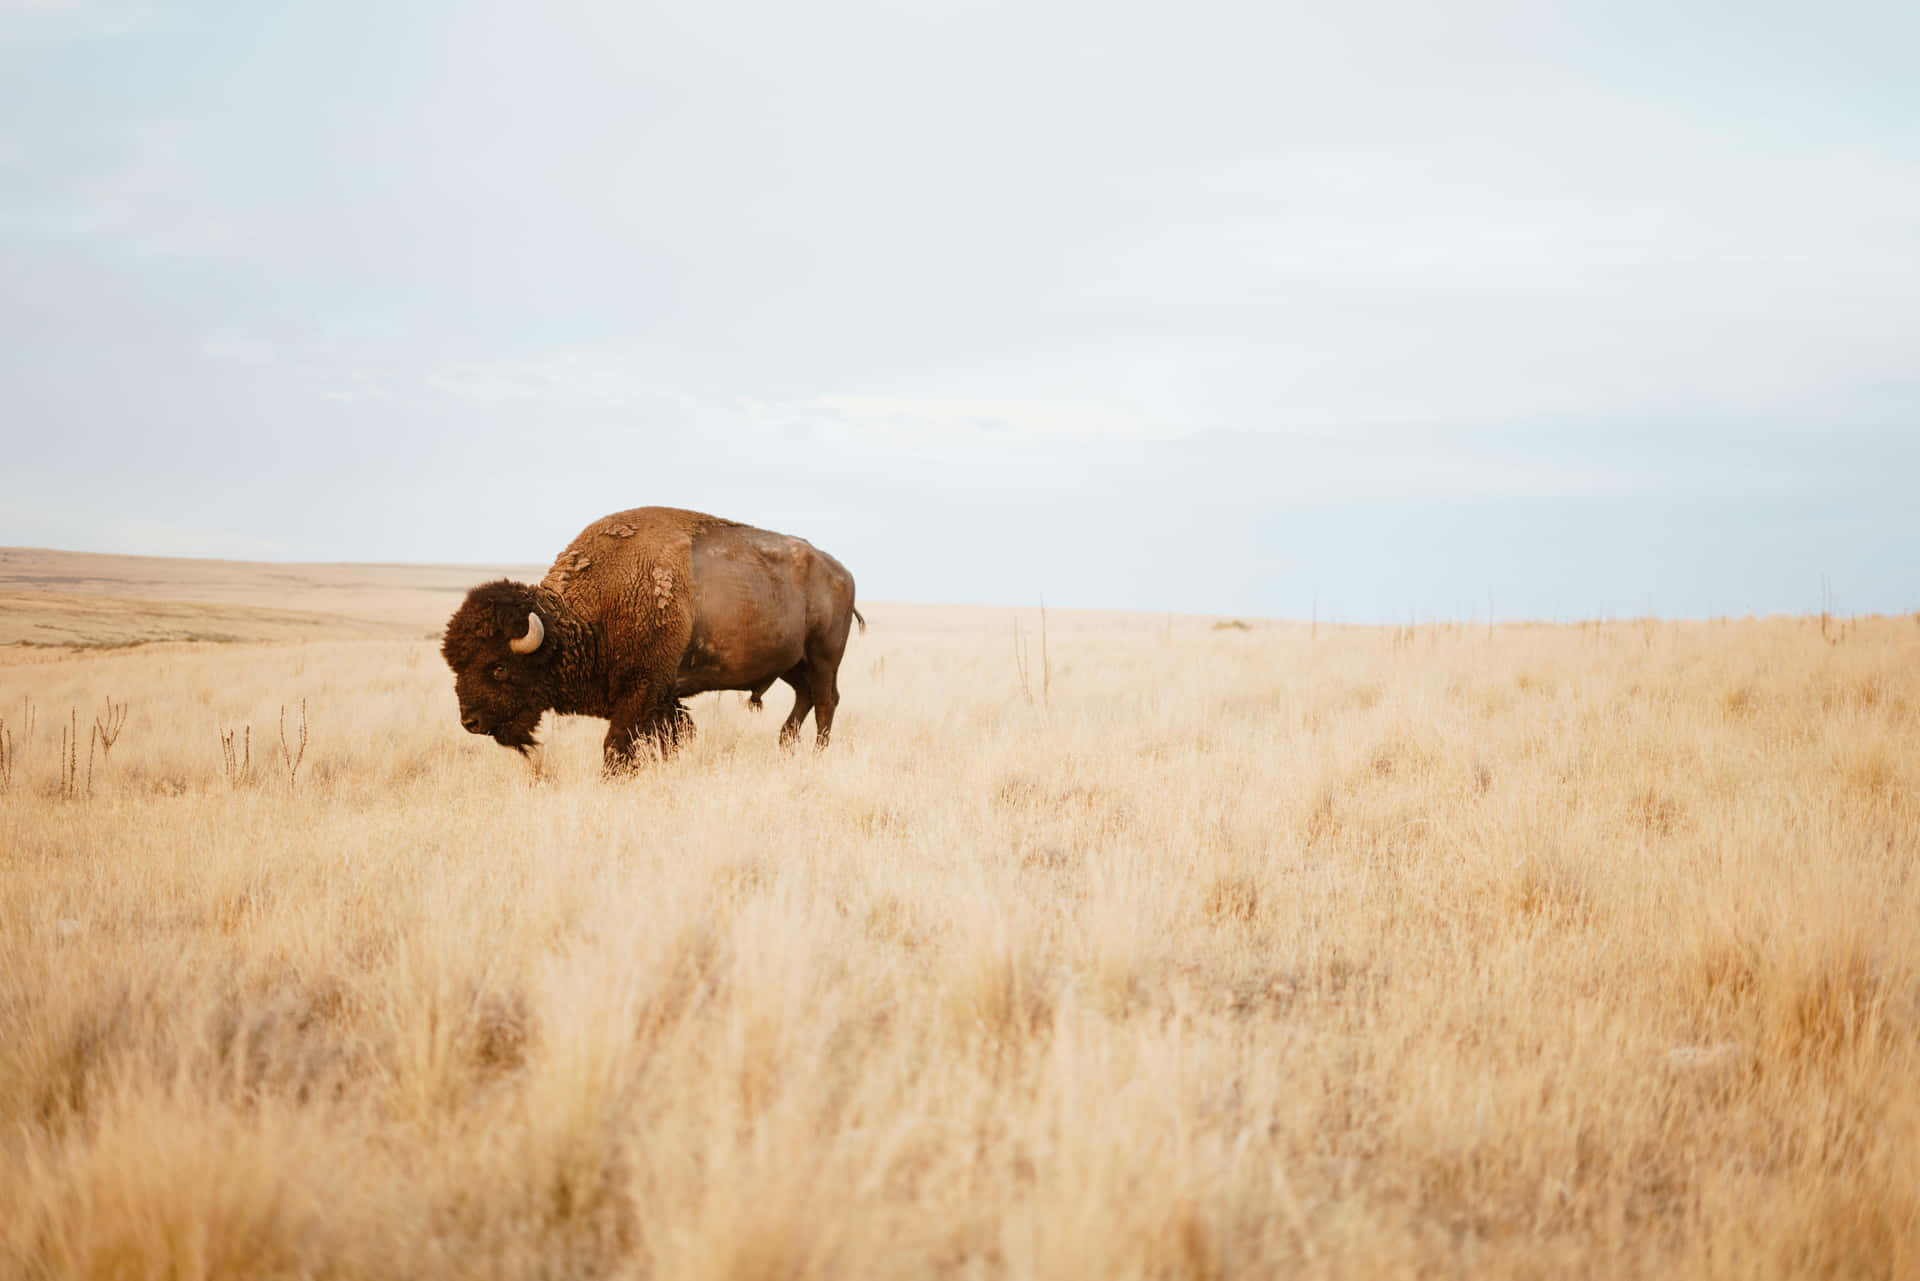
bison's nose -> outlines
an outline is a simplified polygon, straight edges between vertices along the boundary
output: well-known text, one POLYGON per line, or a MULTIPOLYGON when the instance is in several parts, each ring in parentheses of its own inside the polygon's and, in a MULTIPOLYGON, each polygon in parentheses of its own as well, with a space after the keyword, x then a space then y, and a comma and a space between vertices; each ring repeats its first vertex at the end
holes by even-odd
POLYGON ((462 725, 470 732, 477 734, 483 732, 481 717, 476 713, 463 713, 461 720, 462 725))

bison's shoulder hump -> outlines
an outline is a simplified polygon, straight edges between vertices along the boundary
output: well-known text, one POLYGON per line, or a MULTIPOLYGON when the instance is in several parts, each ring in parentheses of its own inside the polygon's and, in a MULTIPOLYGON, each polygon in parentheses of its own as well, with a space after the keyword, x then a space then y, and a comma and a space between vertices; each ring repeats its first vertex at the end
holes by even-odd
POLYGON ((689 537, 709 528, 733 526, 738 523, 704 513, 670 507, 639 507, 609 514, 590 524, 575 541, 576 545, 592 541, 624 542, 629 541, 673 540, 689 537))

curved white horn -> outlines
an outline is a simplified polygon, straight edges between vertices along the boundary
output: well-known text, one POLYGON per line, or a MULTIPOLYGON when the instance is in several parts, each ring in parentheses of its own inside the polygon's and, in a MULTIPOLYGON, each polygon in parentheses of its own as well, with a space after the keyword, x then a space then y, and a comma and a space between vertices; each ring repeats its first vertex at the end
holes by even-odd
POLYGON ((509 640, 509 648, 516 654, 524 655, 532 653, 540 647, 544 638, 544 626, 538 614, 530 611, 528 618, 528 630, 522 638, 509 640))

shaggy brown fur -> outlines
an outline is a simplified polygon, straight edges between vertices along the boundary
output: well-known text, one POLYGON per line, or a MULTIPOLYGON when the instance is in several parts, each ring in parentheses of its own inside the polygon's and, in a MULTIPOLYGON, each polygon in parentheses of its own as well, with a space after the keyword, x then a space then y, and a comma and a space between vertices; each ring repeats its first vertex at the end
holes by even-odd
POLYGON ((780 733, 783 743, 795 740, 809 711, 815 717, 817 745, 827 745, 838 701, 837 674, 851 623, 866 627, 854 606, 854 579, 836 559, 801 539, 694 512, 650 507, 615 513, 589 526, 562 552, 538 587, 504 580, 474 588, 448 624, 441 651, 455 675, 463 726, 523 752, 535 744, 534 731, 544 711, 605 717, 610 723, 603 751, 609 769, 629 763, 639 745, 668 750, 693 732, 680 698, 714 689, 752 690, 753 702, 777 678, 795 688, 796 702, 780 733), (508 643, 529 634, 528 614, 539 615, 546 637, 530 654, 513 654, 508 643))

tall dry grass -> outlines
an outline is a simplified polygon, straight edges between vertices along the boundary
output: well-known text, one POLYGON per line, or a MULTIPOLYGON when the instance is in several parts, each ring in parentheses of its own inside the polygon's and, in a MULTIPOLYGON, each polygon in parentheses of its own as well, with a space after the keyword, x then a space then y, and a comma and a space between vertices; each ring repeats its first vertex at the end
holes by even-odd
POLYGON ((0 812, 0 1266, 6 1276, 590 1277, 1917 1276, 1920 1266, 1920 624, 1864 619, 1831 644, 1813 620, 1691 625, 1211 631, 1203 623, 1051 614, 1049 700, 1022 696, 1007 613, 875 608, 843 671, 844 710, 825 756, 776 748, 781 697, 757 718, 733 694, 696 702, 697 743, 633 779, 600 781, 597 722, 550 725, 544 778, 457 726, 449 679, 428 642, 148 648, 0 665, 13 772, 0 812), (57 732, 114 699, 131 707, 110 760, 94 762, 91 797, 62 798, 57 732), (313 734, 291 782, 272 727, 304 698, 313 734), (251 727, 251 764, 229 771, 220 734, 251 727))

